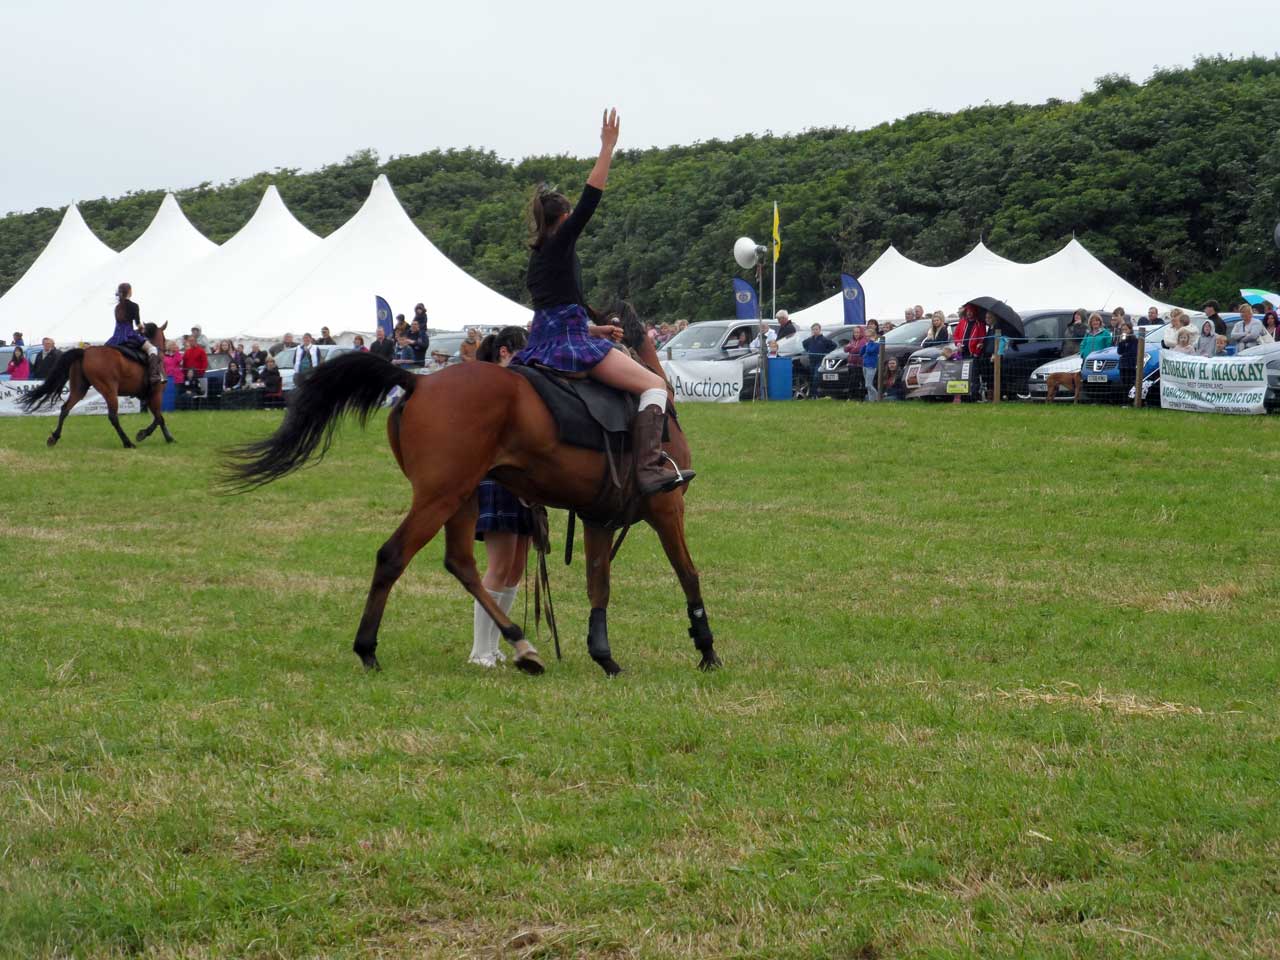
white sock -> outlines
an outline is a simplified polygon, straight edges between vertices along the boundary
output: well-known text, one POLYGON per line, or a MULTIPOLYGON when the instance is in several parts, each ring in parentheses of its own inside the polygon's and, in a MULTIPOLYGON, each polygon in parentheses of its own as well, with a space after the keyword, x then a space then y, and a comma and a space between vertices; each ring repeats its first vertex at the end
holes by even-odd
MULTIPOLYGON (((500 640, 500 629, 478 601, 473 601, 473 647, 469 660, 487 666, 492 666, 505 659, 499 648, 500 640)), ((501 609, 504 591, 487 590, 491 596, 501 609)))
POLYGON ((660 412, 666 412, 667 392, 665 389, 654 388, 643 391, 639 397, 639 409, 644 410, 651 406, 657 406, 660 412))
POLYGON ((518 587, 511 587, 494 592, 494 596, 504 614, 509 615, 514 603, 518 591, 518 587))

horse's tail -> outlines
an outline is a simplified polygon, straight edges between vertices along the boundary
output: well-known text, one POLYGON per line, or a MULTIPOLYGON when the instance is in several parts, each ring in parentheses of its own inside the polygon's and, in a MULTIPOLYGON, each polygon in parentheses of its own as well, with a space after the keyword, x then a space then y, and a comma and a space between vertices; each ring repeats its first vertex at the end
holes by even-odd
POLYGON ((319 450, 319 460, 327 453, 338 424, 344 415, 354 412, 363 426, 371 414, 381 406, 394 388, 399 387, 407 394, 412 392, 418 380, 417 375, 369 353, 348 353, 315 367, 293 391, 284 420, 274 434, 265 439, 231 448, 228 452, 231 462, 223 468, 221 479, 224 486, 238 492, 265 485, 300 468, 319 450))
POLYGON ((75 364, 82 362, 85 352, 84 348, 74 348, 63 352, 40 386, 22 395, 17 402, 27 412, 32 412, 45 406, 54 406, 61 398, 62 392, 69 381, 72 369, 75 364))

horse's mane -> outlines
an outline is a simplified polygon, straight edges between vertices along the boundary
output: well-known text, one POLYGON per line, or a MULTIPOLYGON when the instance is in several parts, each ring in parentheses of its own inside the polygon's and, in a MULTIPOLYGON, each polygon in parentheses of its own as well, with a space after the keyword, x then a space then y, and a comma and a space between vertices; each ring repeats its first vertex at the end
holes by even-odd
POLYGON ((615 323, 623 328, 623 344, 632 350, 637 352, 646 339, 646 331, 635 310, 631 303, 625 300, 616 300, 604 314, 604 323, 615 323))

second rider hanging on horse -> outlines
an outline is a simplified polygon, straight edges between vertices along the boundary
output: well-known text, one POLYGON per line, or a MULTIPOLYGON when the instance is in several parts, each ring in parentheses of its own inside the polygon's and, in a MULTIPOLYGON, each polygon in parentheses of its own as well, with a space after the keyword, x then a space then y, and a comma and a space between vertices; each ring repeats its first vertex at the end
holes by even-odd
POLYGON ((587 375, 602 383, 639 396, 639 410, 633 430, 637 482, 643 496, 668 491, 688 483, 695 475, 691 469, 681 472, 662 450, 668 389, 664 378, 634 361, 623 349, 615 349, 613 343, 622 339, 623 331, 619 326, 593 324, 581 288, 581 268, 575 244, 602 198, 619 132, 617 110, 608 110, 603 119, 600 152, 576 208, 560 193, 540 188, 531 202, 533 235, 526 281, 535 311, 528 344, 515 358, 513 363, 545 366, 566 373, 587 375))

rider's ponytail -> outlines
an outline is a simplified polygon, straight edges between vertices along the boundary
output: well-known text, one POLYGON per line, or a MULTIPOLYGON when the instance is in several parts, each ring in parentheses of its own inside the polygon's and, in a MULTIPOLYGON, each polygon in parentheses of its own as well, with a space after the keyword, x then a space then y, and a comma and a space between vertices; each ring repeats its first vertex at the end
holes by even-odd
POLYGON ((566 196, 549 188, 544 184, 540 184, 535 190, 530 203, 529 210, 531 233, 529 244, 531 249, 540 249, 545 242, 553 233, 561 217, 571 211, 571 204, 566 196))

